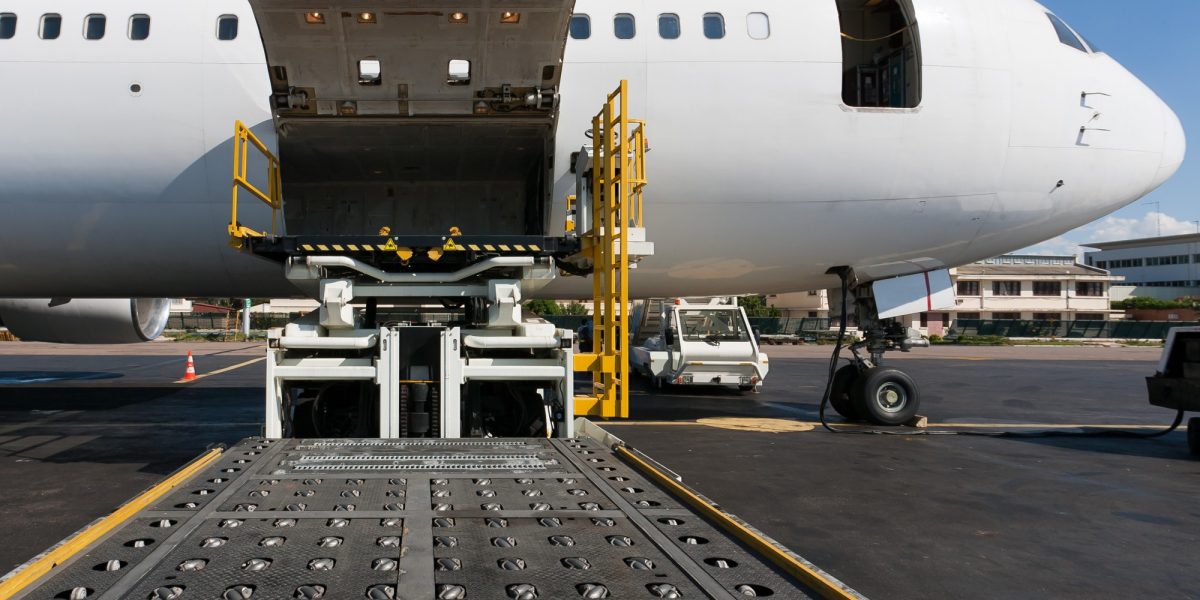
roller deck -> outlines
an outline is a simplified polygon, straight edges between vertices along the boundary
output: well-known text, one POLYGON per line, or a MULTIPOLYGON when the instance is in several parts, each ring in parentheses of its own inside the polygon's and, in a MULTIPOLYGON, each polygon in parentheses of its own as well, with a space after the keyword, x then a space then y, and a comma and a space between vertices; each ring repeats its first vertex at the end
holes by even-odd
MULTIPOLYGON (((860 597, 829 576, 729 516, 708 521, 687 503, 703 500, 673 482, 660 487, 651 480, 673 481, 668 473, 601 431, 599 436, 564 439, 408 440, 270 440, 250 437, 223 452, 211 452, 136 499, 109 519, 102 520, 10 575, 6 586, 22 585, 13 598, 441 598, 771 598, 860 597), (717 527, 723 521, 734 523, 746 545, 717 527), (798 564, 811 588, 791 576, 798 564)), ((589 423, 580 428, 594 435, 599 430, 589 423)))

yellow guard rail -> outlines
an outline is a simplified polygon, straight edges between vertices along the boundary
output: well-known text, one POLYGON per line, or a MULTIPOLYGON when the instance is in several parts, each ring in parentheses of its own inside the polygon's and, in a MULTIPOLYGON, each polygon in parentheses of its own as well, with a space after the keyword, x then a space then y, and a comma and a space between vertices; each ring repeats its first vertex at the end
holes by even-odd
POLYGON ((619 87, 609 95, 601 112, 592 119, 592 158, 591 223, 577 223, 576 228, 591 227, 580 235, 585 247, 592 252, 593 276, 593 352, 576 354, 575 371, 591 371, 593 380, 592 394, 575 397, 575 415, 628 418, 629 414, 629 354, 629 230, 643 226, 642 211, 642 190, 646 184, 645 167, 646 138, 644 122, 628 118, 628 81, 622 80, 619 87))
POLYGON ((228 230, 233 244, 240 247, 242 237, 261 237, 267 234, 242 225, 238 217, 238 206, 239 189, 243 189, 259 200, 271 207, 271 236, 276 233, 278 213, 282 207, 281 194, 281 184, 279 160, 251 130, 239 120, 235 122, 232 188, 232 212, 228 230), (249 181, 247 175, 249 152, 251 145, 267 160, 268 191, 264 191, 249 181))

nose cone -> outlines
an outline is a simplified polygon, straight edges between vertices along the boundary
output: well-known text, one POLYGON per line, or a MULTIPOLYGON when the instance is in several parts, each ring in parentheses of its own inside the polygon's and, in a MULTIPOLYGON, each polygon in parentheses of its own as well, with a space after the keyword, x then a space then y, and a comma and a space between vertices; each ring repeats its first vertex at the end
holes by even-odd
POLYGON ((1173 176, 1179 169, 1184 159, 1186 152, 1186 138, 1181 122, 1176 114, 1167 106, 1163 103, 1164 133, 1164 144, 1160 166, 1152 184, 1151 189, 1157 188, 1173 176))

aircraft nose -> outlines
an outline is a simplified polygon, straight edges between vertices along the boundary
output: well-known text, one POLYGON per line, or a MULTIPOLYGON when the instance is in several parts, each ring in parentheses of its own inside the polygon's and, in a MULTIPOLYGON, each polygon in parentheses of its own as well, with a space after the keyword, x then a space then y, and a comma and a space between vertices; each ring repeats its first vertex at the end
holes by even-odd
POLYGON ((1162 106, 1164 123, 1164 143, 1160 165, 1152 185, 1152 189, 1158 187, 1172 177, 1179 169, 1184 159, 1186 152, 1186 137, 1180 120, 1173 110, 1164 103, 1162 106))

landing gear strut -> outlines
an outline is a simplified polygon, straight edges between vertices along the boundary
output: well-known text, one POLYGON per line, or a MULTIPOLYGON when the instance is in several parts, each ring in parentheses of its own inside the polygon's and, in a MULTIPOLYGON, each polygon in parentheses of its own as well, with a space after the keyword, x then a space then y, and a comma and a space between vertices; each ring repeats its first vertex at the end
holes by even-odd
POLYGON ((831 383, 830 403, 839 414, 850 420, 865 420, 878 425, 892 426, 905 424, 915 418, 920 404, 919 389, 914 381, 900 369, 882 366, 884 353, 893 350, 908 352, 914 347, 927 346, 928 342, 918 336, 913 336, 895 319, 880 319, 869 285, 862 285, 854 289, 854 306, 857 322, 865 338, 849 346, 852 356, 851 363, 838 368, 831 383))

